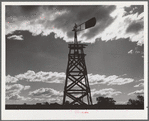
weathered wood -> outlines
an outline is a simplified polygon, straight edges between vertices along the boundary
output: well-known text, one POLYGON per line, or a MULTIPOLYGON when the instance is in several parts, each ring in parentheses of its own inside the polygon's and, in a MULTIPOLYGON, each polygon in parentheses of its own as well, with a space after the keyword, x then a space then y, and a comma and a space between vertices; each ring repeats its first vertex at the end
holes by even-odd
POLYGON ((66 74, 66 78, 64 90, 63 105, 65 105, 65 103, 67 100, 67 98, 71 99, 73 101, 69 103, 72 104, 79 103, 81 105, 92 105, 92 102, 90 89, 87 75, 87 71, 85 63, 85 55, 87 54, 84 54, 83 48, 88 45, 82 44, 69 44, 68 64, 67 67, 66 74), (77 97, 73 96, 76 94, 78 94, 81 96, 77 97), (87 103, 82 100, 86 97, 87 103), (84 80, 84 82, 81 81, 84 80), (69 83, 71 84, 68 84, 69 83))

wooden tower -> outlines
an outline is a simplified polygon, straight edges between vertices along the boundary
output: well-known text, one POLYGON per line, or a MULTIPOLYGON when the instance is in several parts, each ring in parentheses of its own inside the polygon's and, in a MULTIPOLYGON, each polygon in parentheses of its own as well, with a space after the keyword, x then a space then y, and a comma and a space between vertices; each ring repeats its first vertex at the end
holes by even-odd
POLYGON ((81 105, 92 105, 92 102, 90 89, 88 80, 86 64, 85 63, 85 55, 83 49, 87 45, 83 44, 69 44, 68 64, 67 66, 66 75, 66 79, 65 83, 64 92, 63 104, 65 105, 66 99, 66 97, 69 97, 72 101, 69 103, 72 105, 76 103, 77 103, 81 105), (85 100, 83 100, 86 96, 86 103, 85 100))

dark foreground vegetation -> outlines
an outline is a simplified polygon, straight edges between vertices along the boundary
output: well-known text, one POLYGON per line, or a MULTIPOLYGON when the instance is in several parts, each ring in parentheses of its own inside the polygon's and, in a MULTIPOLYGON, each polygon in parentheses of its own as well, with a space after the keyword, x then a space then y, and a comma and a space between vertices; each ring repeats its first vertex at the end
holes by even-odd
POLYGON ((98 97, 96 98, 97 102, 97 104, 91 105, 90 106, 86 105, 81 105, 77 104, 71 105, 69 101, 66 101, 65 105, 63 105, 56 103, 50 103, 50 104, 47 102, 41 103, 37 103, 33 105, 34 104, 30 105, 25 103, 26 104, 10 105, 10 104, 5 107, 7 109, 13 110, 15 109, 26 110, 24 109, 30 110, 28 109, 33 110, 31 109, 36 110, 40 110, 38 109, 46 110, 50 110, 55 109, 53 110, 59 109, 57 110, 73 109, 93 109, 97 110, 98 109, 110 110, 114 109, 112 110, 119 109, 144 109, 144 97, 139 95, 138 95, 136 99, 135 100, 131 99, 128 100, 127 104, 123 105, 116 105, 115 103, 116 101, 112 99, 114 98, 102 97, 98 97))
POLYGON ((18 109, 25 109, 29 110, 27 109, 33 110, 31 109, 35 110, 42 109, 44 110, 49 109, 47 110, 51 109, 55 109, 53 110, 59 109, 57 110, 72 109, 144 109, 144 107, 140 106, 123 105, 105 106, 98 106, 94 105, 90 106, 80 106, 80 105, 66 106, 60 105, 56 103, 55 104, 47 105, 6 105, 6 109, 13 109, 11 110, 18 109))

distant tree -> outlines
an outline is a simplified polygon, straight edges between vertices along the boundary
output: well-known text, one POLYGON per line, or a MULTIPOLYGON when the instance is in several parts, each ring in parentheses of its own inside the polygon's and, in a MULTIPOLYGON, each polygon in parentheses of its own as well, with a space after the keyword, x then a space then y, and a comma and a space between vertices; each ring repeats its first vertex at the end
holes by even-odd
POLYGON ((66 107, 68 105, 70 105, 70 103, 71 102, 67 101, 65 103, 66 107))
POLYGON ((96 100, 98 105, 101 106, 111 106, 115 105, 115 101, 116 102, 113 98, 105 97, 97 97, 96 100))
POLYGON ((40 103, 36 103, 36 105, 43 105, 40 103))
POLYGON ((49 105, 49 103, 48 102, 44 102, 41 104, 45 105, 49 105))
POLYGON ((143 105, 144 105, 144 96, 138 95, 137 98, 138 99, 140 104, 143 105))
POLYGON ((55 103, 50 103, 51 106, 60 106, 60 103, 59 105, 56 101, 55 103))
POLYGON ((138 106, 144 106, 144 97, 140 95, 138 95, 136 99, 130 99, 128 100, 127 105, 138 106))

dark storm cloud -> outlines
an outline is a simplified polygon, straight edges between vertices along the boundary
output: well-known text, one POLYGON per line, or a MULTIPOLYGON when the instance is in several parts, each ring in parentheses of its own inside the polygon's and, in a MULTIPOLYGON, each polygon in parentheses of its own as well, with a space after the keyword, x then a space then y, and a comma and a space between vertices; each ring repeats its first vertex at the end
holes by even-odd
POLYGON ((21 17, 20 20, 24 20, 23 19, 22 17, 26 18, 30 18, 34 16, 34 17, 38 15, 39 15, 39 10, 40 6, 25 5, 23 6, 6 6, 6 19, 9 17, 14 17, 18 18, 21 17))
POLYGON ((132 5, 129 7, 124 7, 125 12, 126 10, 125 16, 128 15, 137 13, 140 14, 143 12, 144 12, 144 6, 142 5, 132 5))
POLYGON ((72 42, 73 40, 72 39, 74 34, 72 30, 74 26, 75 23, 80 24, 88 20, 93 17, 97 18, 96 19, 96 25, 93 27, 83 31, 79 32, 78 33, 78 40, 82 42, 86 42, 93 43, 100 38, 104 41, 115 40, 116 37, 117 39, 124 38, 130 38, 130 41, 134 42, 138 42, 138 45, 142 45, 144 43, 143 32, 143 18, 144 16, 142 10, 142 6, 120 7, 122 6, 116 5, 118 6, 110 5, 81 5, 65 6, 48 5, 46 6, 8 6, 6 9, 6 35, 16 30, 26 30, 30 32, 35 36, 41 34, 44 36, 46 36, 53 32, 54 33, 56 33, 56 37, 59 37, 68 42, 72 42), (130 13, 126 15, 128 16, 123 16, 127 13, 130 13), (141 13, 138 15, 134 14, 136 13, 141 13), (137 35, 135 34, 139 32, 137 35))
POLYGON ((100 33, 105 30, 105 28, 109 26, 114 20, 112 17, 109 17, 107 20, 105 17, 105 20, 101 20, 100 23, 93 28, 89 29, 91 30, 87 32, 82 35, 82 37, 86 37, 87 39, 91 39, 92 38, 100 33), (104 23, 104 24, 103 25, 103 23, 104 23))
POLYGON ((65 15, 61 16, 58 16, 53 22, 55 23, 53 23, 56 28, 63 28, 63 30, 67 32, 68 37, 72 37, 73 36, 73 32, 71 32, 72 29, 74 25, 74 23, 80 24, 84 22, 93 17, 96 17, 96 22, 97 20, 96 26, 88 31, 87 33, 82 35, 83 36, 89 38, 93 37, 98 33, 104 30, 107 26, 111 24, 113 20, 111 16, 109 15, 116 7, 114 6, 71 6, 67 7, 60 7, 56 9, 59 11, 65 10, 67 11, 65 15))
POLYGON ((15 23, 15 26, 21 27, 21 29, 28 29, 32 32, 32 33, 36 31, 34 25, 39 24, 40 24, 44 27, 43 28, 40 33, 41 33, 47 29, 50 30, 54 28, 60 30, 65 33, 70 38, 74 37, 73 36, 73 34, 72 30, 75 23, 79 24, 84 22, 88 20, 93 17, 95 17, 97 22, 95 27, 91 29, 88 29, 88 32, 84 34, 84 32, 81 32, 82 36, 88 39, 97 36, 95 35, 101 32, 114 21, 114 17, 113 19, 110 15, 116 8, 116 6, 108 6, 110 5, 102 6, 100 5, 96 6, 82 5, 84 6, 79 5, 81 6, 12 6, 7 6, 6 9, 6 21, 12 23, 11 26, 11 28, 9 30, 10 24, 6 26, 8 30, 12 31, 16 28, 12 28, 13 23, 15 23), (29 23, 23 23, 27 25, 26 26, 22 28, 21 26, 22 22, 26 21, 29 20, 29 23), (33 28, 35 29, 31 30, 29 29, 33 28))
POLYGON ((141 30, 143 29, 143 22, 134 22, 130 24, 126 30, 126 33, 136 33, 136 34, 141 30))

